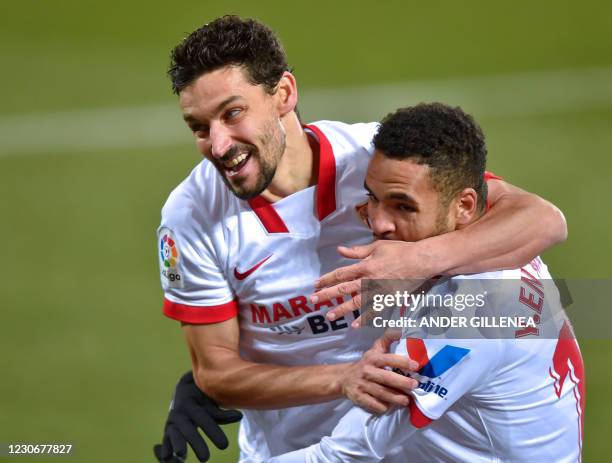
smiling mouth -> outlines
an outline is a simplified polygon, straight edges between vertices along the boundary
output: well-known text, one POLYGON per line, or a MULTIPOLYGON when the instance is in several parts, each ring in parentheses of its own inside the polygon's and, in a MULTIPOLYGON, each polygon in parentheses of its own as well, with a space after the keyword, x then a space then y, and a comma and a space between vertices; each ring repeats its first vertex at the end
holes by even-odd
POLYGON ((222 163, 225 172, 228 177, 231 177, 237 174, 246 164, 251 157, 251 153, 243 153, 229 160, 222 163))

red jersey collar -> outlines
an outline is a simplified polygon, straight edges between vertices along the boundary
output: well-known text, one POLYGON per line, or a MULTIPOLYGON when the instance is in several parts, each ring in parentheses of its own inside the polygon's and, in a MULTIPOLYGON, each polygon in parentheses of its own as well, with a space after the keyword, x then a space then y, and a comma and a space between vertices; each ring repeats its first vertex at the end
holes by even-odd
POLYGON ((311 131, 317 136, 319 143, 318 183, 316 189, 316 206, 318 219, 321 221, 336 210, 336 163, 335 158, 331 144, 325 134, 317 127, 311 124, 304 127, 311 131))
MULTIPOLYGON (((318 139, 319 148, 318 181, 316 188, 316 211, 319 221, 324 219, 336 210, 336 163, 335 158, 331 144, 323 131, 314 125, 310 124, 303 127, 314 133, 318 139)), ((286 233, 289 231, 286 225, 271 203, 260 195, 247 201, 250 206, 269 233, 286 233)))

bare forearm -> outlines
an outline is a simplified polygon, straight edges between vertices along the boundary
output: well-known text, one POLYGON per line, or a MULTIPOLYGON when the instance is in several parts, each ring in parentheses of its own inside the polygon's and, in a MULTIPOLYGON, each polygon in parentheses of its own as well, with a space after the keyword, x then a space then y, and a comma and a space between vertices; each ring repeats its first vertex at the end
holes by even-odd
POLYGON ((290 367, 255 363, 233 359, 231 368, 226 361, 219 364, 227 363, 224 367, 210 368, 194 368, 196 380, 199 387, 224 407, 231 407, 261 409, 270 409, 318 403, 336 399, 342 397, 341 376, 351 364, 321 365, 290 367))
POLYGON ((549 203, 532 195, 524 195, 500 198, 496 205, 479 220, 465 229, 442 235, 423 241, 423 245, 433 257, 434 266, 432 273, 452 275, 456 274, 473 273, 521 267, 553 245, 565 240, 567 231, 565 221, 560 211, 549 203))

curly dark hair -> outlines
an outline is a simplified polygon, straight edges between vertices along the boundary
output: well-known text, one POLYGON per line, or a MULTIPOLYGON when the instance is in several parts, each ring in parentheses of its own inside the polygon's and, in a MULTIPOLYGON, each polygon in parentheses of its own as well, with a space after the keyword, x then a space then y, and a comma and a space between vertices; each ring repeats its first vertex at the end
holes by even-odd
POLYGON ((414 159, 417 163, 429 166, 434 187, 440 193, 443 206, 447 207, 450 202, 462 189, 472 187, 478 195, 478 210, 482 211, 486 202, 487 188, 484 178, 487 151, 484 135, 479 125, 459 107, 452 107, 439 103, 422 103, 412 107, 402 108, 384 118, 373 140, 375 149, 392 159, 414 159))
POLYGON ((173 92, 178 94, 200 76, 228 65, 242 66, 246 71, 250 82, 256 85, 261 84, 271 94, 285 71, 290 71, 282 45, 272 30, 263 24, 253 19, 242 19, 237 16, 225 15, 195 30, 171 51, 171 61, 168 73, 172 83, 173 92))

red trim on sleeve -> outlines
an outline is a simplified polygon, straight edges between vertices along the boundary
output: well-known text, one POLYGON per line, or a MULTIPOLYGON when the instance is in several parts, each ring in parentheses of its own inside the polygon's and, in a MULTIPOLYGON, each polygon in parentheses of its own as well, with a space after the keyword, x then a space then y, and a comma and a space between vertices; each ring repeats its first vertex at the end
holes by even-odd
POLYGON ((412 425, 416 428, 422 428, 430 424, 434 421, 423 414, 423 413, 418 407, 415 400, 412 397, 408 406, 409 411, 410 415, 410 421, 412 425))
POLYGON ((318 181, 316 193, 316 206, 318 219, 321 221, 336 210, 336 163, 331 144, 323 132, 317 127, 313 125, 306 125, 305 128, 309 129, 317 136, 320 148, 319 152, 318 181))
POLYGON ((261 196, 258 196, 247 201, 250 206, 260 220, 263 226, 264 226, 268 233, 288 233, 289 231, 286 225, 271 203, 261 196))
POLYGON ((163 309, 164 315, 172 319, 187 323, 198 324, 206 324, 222 322, 238 315, 238 304, 236 299, 224 304, 213 306, 192 306, 173 302, 164 298, 163 309))

